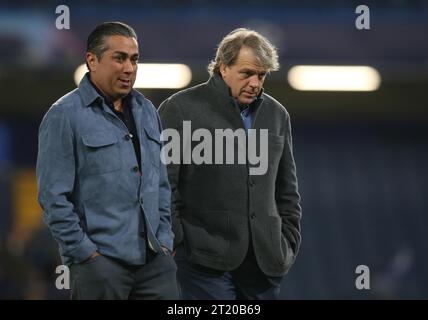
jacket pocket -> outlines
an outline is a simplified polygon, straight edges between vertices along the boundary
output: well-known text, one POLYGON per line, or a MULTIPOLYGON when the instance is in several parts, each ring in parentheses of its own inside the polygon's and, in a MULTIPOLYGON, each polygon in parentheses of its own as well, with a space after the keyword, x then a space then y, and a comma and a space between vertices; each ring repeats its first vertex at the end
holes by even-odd
POLYGON ((290 266, 294 259, 294 255, 288 243, 286 238, 282 232, 282 219, 278 217, 270 217, 270 228, 272 240, 273 248, 276 253, 274 253, 279 264, 281 265, 290 266))
POLYGON ((230 241, 229 228, 229 212, 224 210, 211 210, 197 211, 183 210, 181 213, 181 221, 183 229, 184 243, 187 250, 189 250, 190 254, 201 254, 211 256, 222 256, 226 254, 229 248, 230 241))
POLYGON ((155 166, 159 168, 160 164, 160 153, 162 145, 162 143, 160 139, 160 133, 154 129, 144 127, 144 130, 148 139, 147 140, 148 146, 151 151, 151 156, 152 162, 155 166))
POLYGON ((276 135, 271 133, 269 133, 268 136, 269 143, 275 144, 284 145, 285 141, 285 136, 276 135))
POLYGON ((276 174, 281 157, 284 150, 285 138, 284 136, 276 136, 278 135, 269 134, 268 137, 268 155, 265 156, 268 157, 268 169, 267 174, 274 175, 276 176, 276 174))
POLYGON ((102 132, 89 133, 81 137, 85 148, 85 161, 84 171, 88 174, 101 174, 118 170, 121 168, 121 160, 117 137, 111 132, 104 131, 102 132))

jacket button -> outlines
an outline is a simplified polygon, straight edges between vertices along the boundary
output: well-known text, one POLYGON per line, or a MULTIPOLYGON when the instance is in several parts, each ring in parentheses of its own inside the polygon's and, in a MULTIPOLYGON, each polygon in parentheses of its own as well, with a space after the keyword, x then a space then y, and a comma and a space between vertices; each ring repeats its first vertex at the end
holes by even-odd
POLYGON ((254 212, 250 215, 251 219, 255 219, 256 215, 254 212))
POLYGON ((248 183, 250 187, 253 187, 255 183, 254 183, 253 179, 250 178, 248 183))
POLYGON ((139 171, 139 167, 137 166, 136 166, 131 169, 135 172, 138 172, 139 171))
POLYGON ((125 139, 128 140, 132 139, 133 137, 133 135, 129 133, 125 135, 125 139))

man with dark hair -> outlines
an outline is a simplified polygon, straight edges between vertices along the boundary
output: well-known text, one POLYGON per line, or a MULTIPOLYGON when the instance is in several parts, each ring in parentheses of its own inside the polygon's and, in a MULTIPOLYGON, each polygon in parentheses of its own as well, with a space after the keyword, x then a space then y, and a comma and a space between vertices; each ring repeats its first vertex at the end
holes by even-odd
POLYGON ((262 88, 266 75, 279 67, 276 49, 266 38, 252 30, 240 28, 231 32, 219 44, 216 57, 208 68, 211 77, 207 82, 179 92, 163 102, 159 110, 165 128, 180 133, 181 159, 186 157, 185 151, 193 147, 192 155, 204 152, 205 162, 192 163, 186 162, 168 164, 168 173, 172 191, 172 214, 176 253, 177 273, 183 299, 278 299, 281 280, 294 262, 301 242, 300 229, 301 212, 295 165, 292 150, 290 116, 282 105, 264 92, 262 88), (234 132, 226 141, 226 148, 215 141, 215 161, 206 156, 213 152, 210 146, 203 148, 199 145, 219 137, 219 132, 234 132), (263 170, 255 170, 250 156, 260 149, 260 165, 265 159, 263 170), (247 143, 247 156, 239 158, 242 145, 234 139, 240 134, 247 143), (251 149, 253 139, 260 132, 259 148, 251 149), (195 146, 194 139, 187 141, 190 136, 204 137, 204 141, 195 146), (238 163, 230 161, 238 153, 238 163), (226 154, 226 163, 222 162, 224 150, 226 154), (196 128, 190 133, 189 128, 196 128))
POLYGON ((170 220, 170 188, 165 167, 160 160, 161 143, 160 138, 161 124, 156 110, 150 101, 133 88, 137 72, 139 52, 136 34, 132 28, 118 21, 100 24, 88 37, 86 61, 89 71, 76 89, 59 99, 47 112, 40 126, 37 171, 39 202, 44 211, 44 219, 58 243, 62 261, 70 267, 72 299, 177 299, 176 266, 171 254, 173 239, 170 220))

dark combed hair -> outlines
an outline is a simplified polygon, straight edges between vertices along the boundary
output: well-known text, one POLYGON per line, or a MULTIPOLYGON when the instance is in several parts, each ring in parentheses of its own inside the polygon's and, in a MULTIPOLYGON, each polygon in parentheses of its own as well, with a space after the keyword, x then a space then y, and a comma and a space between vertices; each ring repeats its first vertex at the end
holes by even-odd
POLYGON ((137 41, 137 36, 133 28, 126 24, 121 22, 104 22, 96 27, 89 35, 87 41, 87 47, 86 51, 95 54, 99 60, 103 54, 108 48, 106 44, 106 38, 110 36, 118 35, 123 36, 130 38, 135 38, 137 41))

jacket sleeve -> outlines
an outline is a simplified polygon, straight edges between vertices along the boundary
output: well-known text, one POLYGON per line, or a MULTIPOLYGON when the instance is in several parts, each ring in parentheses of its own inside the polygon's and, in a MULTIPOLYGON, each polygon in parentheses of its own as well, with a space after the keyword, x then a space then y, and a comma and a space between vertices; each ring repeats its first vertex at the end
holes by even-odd
MULTIPOLYGON (((172 229, 175 235, 174 242, 174 249, 183 241, 183 230, 180 218, 180 209, 182 205, 181 199, 178 188, 181 165, 172 163, 167 165, 167 169, 169 181, 171 188, 171 205, 172 229)), ((182 134, 182 116, 178 104, 170 99, 164 101, 159 108, 159 112, 164 129, 174 129, 178 131, 181 138, 182 134)))
MULTIPOLYGON (((156 236, 159 241, 161 245, 167 248, 172 252, 173 246, 173 241, 174 235, 171 229, 171 192, 166 166, 161 160, 160 167, 159 194, 159 207, 160 221, 156 236)), ((158 124, 160 135, 162 131, 162 126, 161 121, 158 114, 156 114, 158 120, 158 124)), ((161 148, 161 153, 163 152, 161 148)))
POLYGON ((298 185, 295 162, 293 155, 291 126, 289 114, 285 112, 285 122, 286 126, 285 133, 285 143, 282 156, 280 160, 276 182, 276 192, 275 196, 279 214, 282 220, 282 233, 287 241, 287 245, 292 248, 292 253, 291 260, 294 260, 297 255, 301 241, 301 230, 300 225, 301 215, 300 196, 298 192, 298 185))
POLYGON ((43 218, 59 245, 62 254, 71 258, 74 263, 78 263, 87 259, 97 248, 84 232, 79 224, 80 220, 71 199, 75 181, 75 164, 73 140, 73 135, 70 124, 69 119, 64 115, 62 107, 54 105, 46 114, 39 128, 38 153, 36 171, 38 187, 38 200, 44 212, 43 218))

